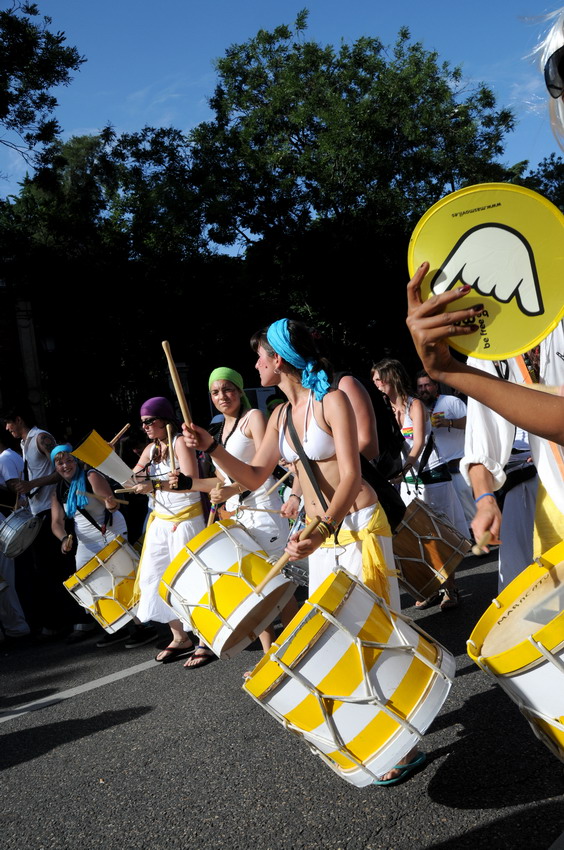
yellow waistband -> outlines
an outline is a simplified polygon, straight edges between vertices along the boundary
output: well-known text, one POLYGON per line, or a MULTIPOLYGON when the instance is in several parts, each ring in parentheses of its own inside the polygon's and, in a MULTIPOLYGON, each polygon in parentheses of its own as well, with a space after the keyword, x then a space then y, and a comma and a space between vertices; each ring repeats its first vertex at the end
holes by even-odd
POLYGON ((187 520, 192 519, 202 514, 203 512, 201 500, 188 506, 175 514, 170 513, 162 514, 157 512, 156 510, 151 513, 149 519, 154 518, 178 523, 187 520))
MULTIPOLYGON (((397 575, 397 571, 389 569, 377 537, 392 537, 392 533, 385 513, 380 504, 377 504, 367 525, 358 531, 347 529, 340 529, 337 538, 337 545, 346 546, 354 542, 362 542, 362 580, 364 584, 389 603, 390 599, 388 577, 397 575)), ((333 536, 323 542, 322 547, 327 548, 336 546, 333 536)))

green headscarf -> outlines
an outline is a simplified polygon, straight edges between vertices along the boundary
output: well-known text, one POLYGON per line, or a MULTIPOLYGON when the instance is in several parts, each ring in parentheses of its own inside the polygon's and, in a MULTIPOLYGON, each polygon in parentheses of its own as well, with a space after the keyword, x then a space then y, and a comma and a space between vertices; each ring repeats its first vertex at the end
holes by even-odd
POLYGON ((249 400, 244 391, 244 384, 243 379, 240 373, 227 367, 218 367, 210 374, 208 382, 208 389, 211 391, 212 384, 218 380, 225 380, 230 382, 240 390, 242 394, 241 399, 242 406, 245 411, 251 409, 251 405, 249 400))

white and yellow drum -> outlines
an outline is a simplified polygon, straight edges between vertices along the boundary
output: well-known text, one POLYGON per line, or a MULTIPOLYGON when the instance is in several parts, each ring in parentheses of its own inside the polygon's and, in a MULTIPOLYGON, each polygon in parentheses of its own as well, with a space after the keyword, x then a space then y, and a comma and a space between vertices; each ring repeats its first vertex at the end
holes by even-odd
POLYGON ((518 706, 531 725, 536 735, 559 758, 564 761, 564 543, 560 543, 545 553, 515 578, 492 603, 475 627, 467 644, 468 654, 480 667, 492 676, 518 706))
POLYGON ((282 574, 269 581, 263 591, 257 594, 256 588, 266 576, 272 565, 266 554, 240 524, 228 519, 214 524, 203 530, 183 547, 165 571, 159 589, 160 596, 182 619, 187 621, 219 658, 232 658, 257 638, 260 633, 271 623, 293 595, 297 586, 282 574))
POLYGON ((106 631, 110 633, 116 632, 130 621, 136 613, 138 600, 133 597, 136 570, 139 560, 139 555, 123 537, 119 536, 108 544, 63 584, 80 605, 87 609, 106 631))
POLYGON ((345 780, 358 787, 368 785, 398 763, 415 745, 438 713, 450 689, 455 668, 454 658, 409 620, 390 610, 385 603, 346 571, 339 570, 327 578, 310 598, 253 671, 243 687, 256 701, 286 727, 302 736, 312 750, 345 780))

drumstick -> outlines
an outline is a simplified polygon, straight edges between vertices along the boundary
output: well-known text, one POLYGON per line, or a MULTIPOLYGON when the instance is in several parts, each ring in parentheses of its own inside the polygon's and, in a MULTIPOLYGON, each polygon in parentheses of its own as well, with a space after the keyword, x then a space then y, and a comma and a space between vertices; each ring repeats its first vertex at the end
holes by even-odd
MULTIPOLYGON (((216 503, 212 503, 210 513, 208 519, 207 525, 208 527, 214 523, 218 507, 222 502, 218 502, 216 503)), ((221 490, 225 486, 220 484, 217 489, 221 490)))
POLYGON ((256 508, 249 506, 239 505, 237 510, 243 510, 259 512, 266 512, 272 514, 276 514, 281 515, 281 510, 264 509, 256 508))
POLYGON ((123 435, 131 426, 128 422, 122 429, 121 429, 109 443, 110 446, 114 447, 123 435))
POLYGON ((188 425, 192 424, 192 420, 186 400, 183 388, 181 384, 176 366, 173 359, 168 341, 163 341, 162 346, 166 356, 170 373, 183 418, 184 422, 188 425))
MULTIPOLYGON (((101 502, 105 502, 105 497, 94 492, 90 493, 86 493, 85 491, 78 491, 79 494, 82 495, 90 496, 97 500, 101 502)), ((125 505, 129 504, 127 500, 115 499, 116 503, 125 505)))
POLYGON ((124 494, 122 493, 134 493, 136 489, 132 488, 119 488, 114 491, 114 493, 124 494))
MULTIPOLYGON (((261 593, 268 582, 281 572, 283 568, 290 560, 290 557, 286 552, 272 568, 264 579, 259 584, 255 589, 255 593, 261 593)), ((302 531, 299 536, 299 540, 306 540, 316 528, 321 521, 321 517, 315 517, 302 531)))
POLYGON ((472 547, 472 554, 478 556, 484 554, 484 550, 483 547, 488 545, 490 541, 492 536, 491 531, 487 530, 472 547))
POLYGON ((276 481, 276 483, 265 493, 265 497, 269 495, 276 490, 277 490, 281 483, 283 482, 292 474, 290 470, 286 474, 276 481))
MULTIPOLYGON (((168 422, 166 426, 168 442, 169 462, 170 467, 171 471, 175 471, 176 467, 174 451, 173 446, 173 432, 172 425, 168 422)), ((175 482, 174 484, 169 481, 169 485, 171 489, 177 489, 177 485, 175 482)))

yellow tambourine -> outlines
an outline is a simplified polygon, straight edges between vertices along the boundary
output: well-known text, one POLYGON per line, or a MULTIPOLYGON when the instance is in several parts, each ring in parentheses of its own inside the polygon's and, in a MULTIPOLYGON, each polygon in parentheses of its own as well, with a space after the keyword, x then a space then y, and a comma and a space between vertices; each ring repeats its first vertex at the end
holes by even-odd
POLYGON ((479 333, 450 339, 449 343, 461 353, 488 360, 506 359, 532 349, 553 330, 564 315, 564 216, 553 204, 537 193, 511 184, 495 183, 470 186, 445 197, 428 210, 418 223, 411 237, 408 254, 410 276, 425 259, 431 264, 422 286, 422 298, 443 293, 464 284, 472 286, 473 291, 450 306, 448 310, 457 310, 480 302, 484 304, 484 312, 468 321, 478 323, 479 333))

